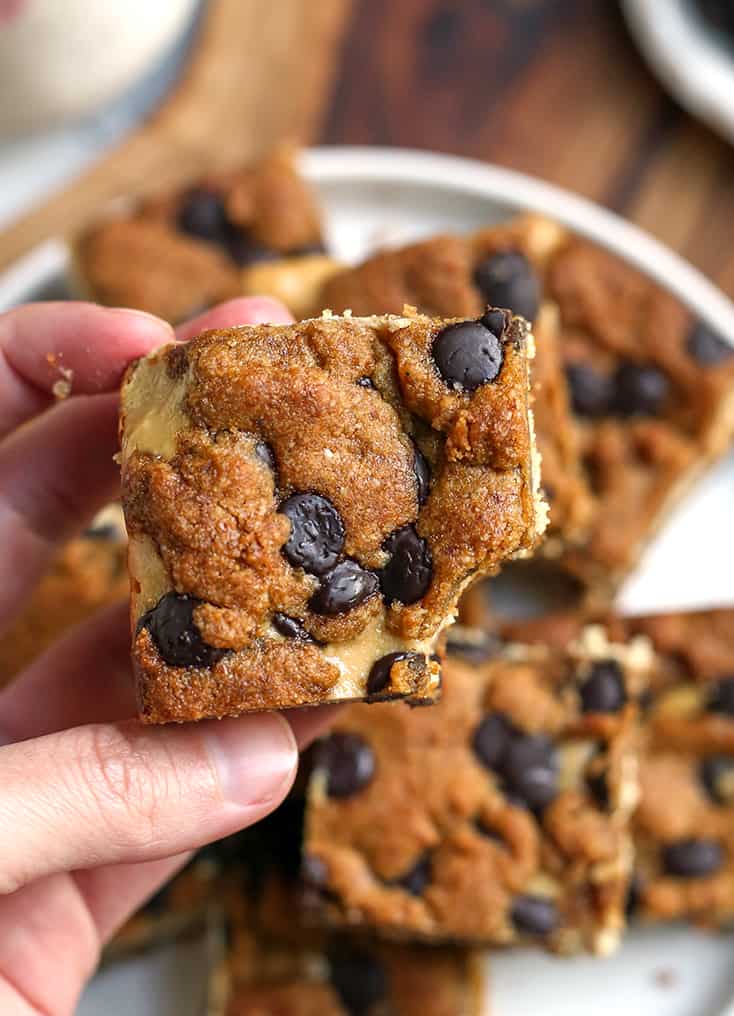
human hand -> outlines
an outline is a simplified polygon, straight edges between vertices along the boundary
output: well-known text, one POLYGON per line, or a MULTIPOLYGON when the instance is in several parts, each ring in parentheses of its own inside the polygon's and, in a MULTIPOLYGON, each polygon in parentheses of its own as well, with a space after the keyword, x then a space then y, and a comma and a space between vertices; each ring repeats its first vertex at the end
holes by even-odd
MULTIPOLYGON (((298 750, 324 726, 329 710, 310 710, 286 716, 274 713, 170 727, 145 727, 137 722, 129 662, 129 634, 126 608, 112 607, 69 633, 0 693, 0 1010, 6 1016, 65 1016, 73 1012, 82 987, 96 966, 101 946, 134 909, 186 861, 188 851, 254 823, 274 809, 286 795, 296 772, 298 750)), ((128 362, 175 337, 169 325, 149 315, 79 303, 27 305, 0 316, 0 538, 3 548, 0 590, 0 627, 11 623, 60 543, 79 532, 120 487, 112 457, 117 447, 118 384, 128 362), (72 396, 54 407, 52 391, 60 370, 71 371, 72 396)), ((186 340, 205 328, 292 320, 275 301, 255 298, 229 301, 179 329, 178 338, 186 340)))

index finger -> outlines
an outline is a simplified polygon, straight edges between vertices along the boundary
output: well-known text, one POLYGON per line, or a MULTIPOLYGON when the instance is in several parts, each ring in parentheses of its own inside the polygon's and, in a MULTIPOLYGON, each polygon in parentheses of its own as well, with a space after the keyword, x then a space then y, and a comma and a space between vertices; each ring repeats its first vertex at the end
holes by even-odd
POLYGON ((143 312, 125 309, 107 308, 84 302, 50 302, 24 305, 0 315, 0 438, 50 405, 60 391, 69 390, 75 394, 96 394, 116 390, 128 362, 175 338, 171 326, 162 320, 143 312))

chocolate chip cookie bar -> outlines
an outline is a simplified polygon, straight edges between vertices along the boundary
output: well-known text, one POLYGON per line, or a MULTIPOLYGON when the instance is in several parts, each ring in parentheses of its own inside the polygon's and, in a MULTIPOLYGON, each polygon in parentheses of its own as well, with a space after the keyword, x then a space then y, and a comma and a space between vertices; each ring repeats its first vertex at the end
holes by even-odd
POLYGON ((658 654, 644 717, 644 746, 640 766, 641 801, 635 817, 636 876, 631 904, 636 915, 644 920, 688 919, 714 928, 734 921, 734 609, 627 619, 627 627, 650 638, 658 654))
POLYGON ((695 321, 680 303, 633 268, 595 246, 536 216, 526 216, 466 237, 442 235, 399 250, 378 253, 358 267, 337 274, 325 284, 321 301, 336 310, 349 305, 355 312, 391 311, 396 301, 406 301, 429 313, 474 314, 484 300, 535 320, 541 388, 537 395, 537 431, 550 507, 549 551, 590 590, 590 603, 607 605, 668 511, 707 465, 726 449, 734 431, 734 350, 702 322, 695 321), (542 324, 543 309, 548 305, 559 330, 542 324), (554 363, 554 344, 559 347, 565 381, 554 363), (584 468, 581 481, 577 470, 579 454, 584 468), (569 396, 573 416, 567 414, 569 396))
POLYGON ((491 308, 480 319, 447 321, 418 315, 360 318, 326 316, 291 326, 259 326, 207 332, 188 344, 167 346, 132 365, 123 386, 121 431, 124 510, 129 534, 134 658, 141 718, 156 723, 330 702, 401 697, 430 701, 439 689, 439 666, 432 654, 439 632, 452 620, 460 592, 479 575, 496 571, 503 560, 530 552, 543 530, 544 516, 529 406, 528 363, 534 347, 525 321, 491 308))
POLYGON ((206 178, 181 192, 146 201, 126 215, 116 216, 94 226, 75 244, 75 268, 79 287, 84 295, 106 305, 136 307, 177 323, 221 301, 239 295, 271 295, 283 300, 299 318, 327 276, 340 267, 325 254, 319 212, 312 192, 296 170, 292 152, 282 148, 254 166, 230 173, 206 178))
POLYGON ((337 720, 332 733, 319 744, 311 781, 305 843, 304 876, 313 889, 319 915, 332 924, 370 927, 383 937, 501 945, 532 941, 564 953, 586 948, 605 954, 614 948, 621 933, 632 862, 629 819, 637 797, 634 744, 635 696, 650 661, 643 642, 625 648, 608 642, 600 629, 592 628, 565 654, 513 646, 476 668, 452 658, 445 662, 442 701, 430 710, 410 710, 400 703, 385 705, 376 716, 359 705, 337 720))
POLYGON ((638 559, 641 551, 666 514, 707 465, 727 449, 734 431, 734 348, 692 316, 678 301, 626 264, 586 242, 569 238, 549 263, 545 286, 561 312, 563 354, 585 467, 596 497, 596 508, 587 542, 565 554, 564 565, 607 600, 638 559))
POLYGON ((320 294, 320 305, 339 312, 349 307, 356 314, 399 312, 406 303, 428 314, 478 316, 485 304, 508 308, 533 323, 537 352, 533 373, 537 440, 543 463, 543 482, 550 508, 548 535, 541 551, 556 556, 566 543, 575 543, 585 537, 591 514, 591 495, 581 471, 576 432, 571 416, 559 342, 560 322, 557 308, 543 294, 543 276, 548 260, 563 241, 564 232, 554 224, 536 216, 523 216, 509 223, 483 229, 470 236, 442 235, 398 249, 378 252, 358 266, 339 271, 327 280, 320 294))
POLYGON ((85 534, 64 546, 39 584, 27 606, 0 639, 0 686, 4 685, 69 629, 102 607, 127 598, 129 585, 126 563, 126 539, 120 506, 111 506, 99 513, 85 534))

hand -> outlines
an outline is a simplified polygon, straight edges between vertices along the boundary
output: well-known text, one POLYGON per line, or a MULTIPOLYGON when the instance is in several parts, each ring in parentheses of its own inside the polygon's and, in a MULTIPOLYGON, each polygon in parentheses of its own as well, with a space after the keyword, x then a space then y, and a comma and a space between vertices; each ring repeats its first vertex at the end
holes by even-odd
MULTIPOLYGON (((121 923, 188 859, 186 852, 258 821, 282 802, 295 776, 298 746, 308 742, 324 724, 328 710, 252 715, 238 719, 154 728, 137 723, 129 663, 129 634, 126 608, 111 608, 69 633, 0 693, 0 1012, 6 1016, 64 1016, 73 1012, 81 989, 97 964, 100 948, 121 923)), ((128 362, 175 337, 167 323, 143 313, 70 303, 29 305, 0 316, 0 540, 1 546, 0 627, 11 622, 59 545, 84 527, 96 511, 114 497, 120 481, 112 457, 117 447, 118 384, 128 362), (61 370, 71 381, 72 396, 54 407, 52 392, 61 370)), ((266 299, 240 299, 218 307, 180 329, 177 338, 186 340, 205 328, 291 319, 281 305, 266 299)))

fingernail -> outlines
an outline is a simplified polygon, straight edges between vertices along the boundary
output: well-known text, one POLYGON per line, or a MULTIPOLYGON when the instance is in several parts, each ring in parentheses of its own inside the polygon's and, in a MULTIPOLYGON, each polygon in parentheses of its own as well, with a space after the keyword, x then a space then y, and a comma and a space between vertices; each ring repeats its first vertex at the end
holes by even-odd
POLYGON ((242 806, 265 804, 281 797, 293 779, 298 759, 297 746, 291 727, 279 713, 266 713, 251 716, 207 723, 204 735, 208 751, 217 769, 223 797, 228 801, 242 806))
POLYGON ((172 341, 174 334, 172 326, 162 318, 145 311, 121 307, 109 308, 113 313, 126 316, 130 320, 136 320, 145 324, 148 328, 152 326, 169 335, 172 341))

